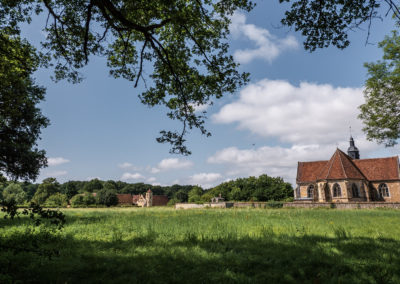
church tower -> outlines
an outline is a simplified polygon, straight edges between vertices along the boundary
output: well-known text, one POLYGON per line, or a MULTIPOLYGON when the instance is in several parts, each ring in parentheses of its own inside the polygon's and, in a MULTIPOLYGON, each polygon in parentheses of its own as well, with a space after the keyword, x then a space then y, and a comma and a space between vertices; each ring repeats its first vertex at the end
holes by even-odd
POLYGON ((148 207, 152 207, 153 199, 153 194, 151 190, 149 189, 146 193, 146 206, 148 207))
POLYGON ((357 147, 355 147, 355 145, 354 140, 352 136, 350 136, 350 148, 349 146, 347 153, 348 151, 348 156, 349 156, 354 159, 360 159, 359 151, 357 147))

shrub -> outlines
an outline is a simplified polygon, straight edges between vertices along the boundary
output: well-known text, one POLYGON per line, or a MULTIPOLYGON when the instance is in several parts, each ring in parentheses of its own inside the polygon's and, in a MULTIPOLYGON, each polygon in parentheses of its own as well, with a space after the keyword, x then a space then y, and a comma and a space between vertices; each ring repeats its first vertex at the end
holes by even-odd
POLYGON ((91 193, 86 193, 82 194, 78 194, 72 197, 70 201, 72 207, 86 207, 90 205, 94 205, 96 203, 96 199, 95 198, 91 193))
POLYGON ((57 193, 48 197, 44 204, 45 206, 52 207, 66 207, 68 204, 68 199, 66 195, 65 194, 57 193))
POLYGON ((173 206, 177 203, 180 203, 180 200, 176 198, 172 198, 172 199, 168 201, 167 205, 169 206, 173 206))

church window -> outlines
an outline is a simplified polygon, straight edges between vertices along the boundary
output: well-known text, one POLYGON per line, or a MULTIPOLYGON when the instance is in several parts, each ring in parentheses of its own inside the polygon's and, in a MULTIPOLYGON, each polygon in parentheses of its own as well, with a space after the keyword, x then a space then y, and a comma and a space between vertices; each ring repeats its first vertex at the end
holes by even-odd
POLYGON ((384 183, 383 183, 379 185, 378 189, 380 197, 389 197, 390 195, 389 196, 389 191, 388 186, 384 183))
POLYGON ((354 182, 352 185, 352 196, 355 197, 360 197, 360 193, 358 188, 356 184, 354 182))
POLYGON ((309 198, 313 198, 314 186, 315 185, 310 185, 309 187, 308 185, 307 192, 307 197, 309 198))
POLYGON ((341 197, 341 188, 339 184, 335 183, 333 186, 333 197, 341 197))

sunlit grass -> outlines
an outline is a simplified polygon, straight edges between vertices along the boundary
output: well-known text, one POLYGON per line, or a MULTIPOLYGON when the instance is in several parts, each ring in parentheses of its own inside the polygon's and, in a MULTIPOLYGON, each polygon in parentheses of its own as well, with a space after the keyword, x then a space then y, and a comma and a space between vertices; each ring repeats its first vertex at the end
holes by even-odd
POLYGON ((272 209, 210 209, 176 210, 172 208, 112 208, 108 209, 66 209, 67 223, 63 231, 49 233, 39 228, 31 228, 28 220, 13 221, 1 220, 0 236, 7 242, 19 235, 18 245, 35 235, 47 247, 52 247, 61 254, 48 259, 31 252, 18 252, 4 251, 1 257, 7 259, 0 269, 4 279, 18 279, 23 281, 72 283, 79 282, 152 282, 156 283, 225 282, 251 283, 258 282, 316 282, 375 283, 400 280, 400 225, 400 211, 392 210, 272 209), (46 272, 42 271, 43 264, 48 268, 46 272), (30 265, 24 266, 27 261, 30 265))

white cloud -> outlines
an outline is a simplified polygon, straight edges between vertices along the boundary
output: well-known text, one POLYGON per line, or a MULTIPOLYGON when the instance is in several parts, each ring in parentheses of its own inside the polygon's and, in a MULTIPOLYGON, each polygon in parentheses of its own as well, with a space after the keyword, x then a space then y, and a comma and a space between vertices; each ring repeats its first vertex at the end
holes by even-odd
POLYGON ((342 139, 347 137, 349 132, 348 128, 351 124, 355 136, 361 135, 362 122, 357 119, 359 105, 363 103, 363 94, 361 88, 335 88, 330 85, 320 85, 303 82, 297 87, 286 81, 264 79, 248 86, 242 90, 238 101, 225 105, 217 114, 213 116, 213 120, 218 123, 230 123, 237 122, 240 129, 246 129, 256 134, 266 137, 276 137, 282 142, 307 145, 314 144, 320 145, 330 143, 334 145, 342 139))
POLYGON ((145 177, 139 173, 129 173, 128 172, 124 173, 121 177, 121 180, 125 180, 140 179, 144 179, 145 177))
POLYGON ((150 168, 150 172, 154 174, 161 172, 159 171, 161 170, 155 167, 151 167, 153 168, 150 168))
POLYGON ((60 170, 62 171, 50 171, 46 173, 45 174, 46 177, 57 177, 64 176, 68 174, 68 172, 64 170, 60 170))
POLYGON ((194 109, 195 112, 203 112, 207 110, 210 105, 208 104, 190 104, 194 109))
POLYGON ((222 179, 222 175, 219 173, 200 173, 192 175, 188 178, 188 182, 191 184, 200 185, 204 188, 209 188, 216 185, 216 182, 222 179))
POLYGON ((151 177, 147 179, 147 182, 149 183, 153 183, 157 180, 156 179, 155 177, 151 177))
POLYGON ((362 122, 357 119, 359 105, 363 103, 363 94, 361 88, 336 88, 330 85, 321 85, 309 83, 302 83, 297 87, 285 81, 264 79, 243 89, 238 100, 223 107, 212 119, 218 123, 237 123, 240 130, 246 130, 263 137, 275 139, 289 146, 265 146, 254 149, 239 149, 235 147, 229 147, 216 152, 213 156, 208 158, 209 163, 222 164, 228 168, 226 174, 232 178, 253 175, 257 176, 264 173, 273 176, 280 176, 290 182, 295 183, 297 161, 329 160, 337 146, 346 152, 349 145, 349 126, 351 125, 354 139, 360 151, 361 158, 375 156, 376 151, 383 147, 366 140, 362 130, 362 122))
POLYGON ((169 158, 161 160, 158 164, 157 167, 153 167, 149 169, 151 173, 155 174, 160 172, 161 171, 173 170, 178 169, 187 169, 193 166, 193 164, 191 161, 177 158, 169 158))
POLYGON ((70 162, 71 161, 62 157, 55 157, 53 158, 48 158, 48 165, 51 166, 55 166, 63 164, 70 162))
POLYGON ((141 168, 134 165, 128 162, 123 162, 125 163, 118 164, 118 167, 122 169, 136 171, 141 170, 141 168))
POLYGON ((231 19, 230 30, 234 38, 246 37, 255 44, 256 48, 252 49, 248 49, 238 50, 234 52, 234 56, 237 61, 244 64, 256 59, 262 59, 270 62, 281 54, 281 52, 285 50, 298 48, 299 45, 295 37, 289 35, 285 38, 281 39, 277 38, 266 29, 258 27, 252 24, 246 24, 246 17, 243 13, 235 12, 231 19))

